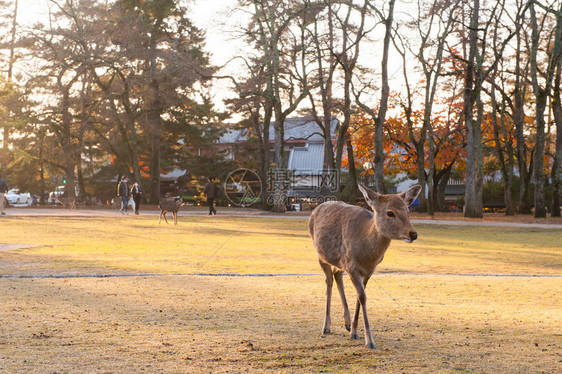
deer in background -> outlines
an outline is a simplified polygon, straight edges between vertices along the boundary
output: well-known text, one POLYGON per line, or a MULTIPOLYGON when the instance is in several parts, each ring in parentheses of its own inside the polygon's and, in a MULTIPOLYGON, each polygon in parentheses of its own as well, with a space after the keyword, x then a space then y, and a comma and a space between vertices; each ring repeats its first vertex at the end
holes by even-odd
POLYGON ((351 334, 351 339, 358 339, 357 329, 360 309, 362 308, 365 328, 365 341, 368 348, 374 349, 375 345, 369 323, 366 308, 366 295, 365 288, 377 265, 381 262, 392 239, 401 240, 410 243, 417 239, 417 232, 410 223, 408 207, 412 204, 421 190, 421 186, 417 185, 400 194, 382 195, 360 184, 358 184, 367 204, 373 209, 373 213, 361 207, 337 201, 323 203, 313 211, 309 220, 309 230, 319 258, 320 265, 326 276, 326 311, 323 329, 324 334, 330 333, 331 326, 330 311, 332 289, 334 278, 343 304, 345 327, 351 334), (352 322, 344 291, 343 272, 348 273, 357 292, 357 299, 354 317, 352 322))
POLYGON ((175 197, 167 199, 162 199, 159 204, 161 211, 159 219, 159 225, 163 216, 168 225, 168 222, 166 217, 166 213, 170 212, 173 214, 174 224, 177 225, 177 215, 179 210, 184 203, 182 198, 178 196, 179 197, 175 197))
POLYGON ((67 205, 69 209, 75 210, 76 208, 76 198, 74 197, 61 197, 63 198, 59 198, 59 200, 63 207, 63 209, 67 207, 67 205))

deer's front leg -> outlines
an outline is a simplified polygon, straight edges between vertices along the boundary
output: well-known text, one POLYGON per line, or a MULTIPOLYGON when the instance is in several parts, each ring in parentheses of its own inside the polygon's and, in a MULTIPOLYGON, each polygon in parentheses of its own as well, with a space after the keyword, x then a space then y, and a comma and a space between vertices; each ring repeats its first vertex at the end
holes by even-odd
POLYGON ((359 305, 363 311, 364 324, 365 328, 365 342, 367 347, 371 349, 375 349, 374 339, 371 332, 370 325, 368 319, 368 315, 366 309, 366 296, 365 287, 367 283, 368 279, 364 279, 358 274, 350 274, 351 279, 356 289, 357 293, 358 300, 352 327, 352 331, 351 335, 353 339, 355 334, 355 339, 357 336, 357 329, 359 310, 359 305))

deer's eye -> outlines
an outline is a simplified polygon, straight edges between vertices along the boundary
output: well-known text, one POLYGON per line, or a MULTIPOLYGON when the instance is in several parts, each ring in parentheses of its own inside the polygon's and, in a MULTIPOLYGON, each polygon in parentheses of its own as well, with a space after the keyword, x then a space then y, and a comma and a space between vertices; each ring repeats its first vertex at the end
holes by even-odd
POLYGON ((394 218, 395 216, 395 215, 392 211, 388 211, 387 214, 388 217, 394 218))

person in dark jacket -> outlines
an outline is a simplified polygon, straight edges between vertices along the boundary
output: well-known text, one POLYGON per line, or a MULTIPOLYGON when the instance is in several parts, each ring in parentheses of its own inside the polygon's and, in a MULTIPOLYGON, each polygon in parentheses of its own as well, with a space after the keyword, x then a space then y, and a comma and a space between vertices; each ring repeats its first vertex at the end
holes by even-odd
POLYGON ((118 188, 118 196, 121 197, 122 201, 122 208, 121 210, 122 214, 128 214, 128 206, 130 193, 130 189, 128 181, 128 177, 124 176, 119 183, 118 188))
POLYGON ((138 182, 135 182, 132 187, 131 190, 131 195, 135 204, 135 215, 139 215, 139 209, 141 201, 142 195, 142 190, 138 182))
POLYGON ((4 211, 5 197, 5 193, 9 192, 8 191, 8 186, 6 182, 2 177, 0 174, 0 213, 1 215, 5 215, 6 214, 4 211))
POLYGON ((217 186, 213 181, 213 177, 209 176, 208 181, 205 186, 204 192, 206 196, 207 200, 207 203, 209 207, 209 215, 216 215, 217 211, 214 207, 214 201, 215 197, 219 197, 217 195, 217 186))

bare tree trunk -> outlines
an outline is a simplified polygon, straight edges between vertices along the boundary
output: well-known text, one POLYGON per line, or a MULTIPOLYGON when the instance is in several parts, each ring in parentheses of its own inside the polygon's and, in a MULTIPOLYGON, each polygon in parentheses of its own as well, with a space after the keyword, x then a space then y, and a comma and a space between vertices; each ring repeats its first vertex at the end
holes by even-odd
MULTIPOLYGON (((152 111, 148 116, 149 125, 151 130, 151 151, 152 149, 151 158, 151 204, 158 204, 160 197, 160 162, 161 140, 161 119, 159 113, 152 111)), ((157 106, 158 102, 153 102, 153 105, 157 106)))
POLYGON ((434 183, 435 169, 435 147, 432 128, 430 123, 428 130, 429 156, 429 167, 427 179, 427 187, 429 192, 428 197, 427 208, 427 212, 429 216, 434 216, 434 213, 436 201, 435 187, 434 183))
POLYGON ((151 131, 150 135, 151 139, 151 204, 158 204, 160 197, 160 181, 161 141, 163 121, 161 117, 162 103, 159 82, 157 78, 157 60, 156 51, 157 47, 156 32, 159 28, 162 20, 158 18, 152 31, 150 50, 150 59, 148 63, 150 75, 151 100, 147 115, 148 125, 151 131))
POLYGON ((445 193, 446 187, 450 178, 454 163, 454 160, 444 169, 443 169, 441 174, 438 179, 436 191, 437 191, 436 196, 436 210, 442 212, 447 212, 448 209, 445 198, 445 193))
POLYGON ((513 154, 510 142, 507 136, 507 132, 505 128, 504 120, 505 110, 499 112, 495 94, 495 86, 492 85, 490 97, 492 101, 492 122, 494 134, 494 147, 500 167, 500 169, 504 183, 504 201, 506 208, 506 215, 514 215, 513 203, 511 190, 513 182, 513 154), (506 143, 508 161, 506 162, 503 149, 500 138, 500 125, 506 143), (498 122, 498 116, 500 116, 500 124, 498 122))
POLYGON ((474 145, 476 148, 476 168, 475 205, 478 212, 480 212, 480 217, 483 216, 483 186, 484 182, 483 167, 483 156, 482 133, 482 127, 484 108, 480 92, 476 96, 477 114, 477 118, 474 124, 475 134, 474 145))
POLYGON ((520 182, 519 193, 519 213, 526 214, 531 214, 531 208, 529 196, 529 190, 528 186, 529 182, 529 174, 528 169, 526 139, 524 133, 524 121, 525 117, 524 110, 524 94, 520 92, 519 93, 516 87, 515 96, 514 124, 516 129, 516 138, 517 142, 516 147, 518 165, 520 182))
POLYGON ((284 122, 285 118, 280 117, 276 117, 274 124, 275 140, 274 146, 276 171, 274 183, 274 198, 275 196, 273 210, 277 212, 284 212, 285 210, 286 197, 285 192, 285 183, 286 183, 284 170, 286 170, 284 151, 284 122))
POLYGON ((347 133, 346 138, 346 142, 348 157, 349 170, 350 180, 351 187, 349 195, 349 203, 354 205, 355 201, 355 197, 358 190, 357 179, 357 175, 356 171, 353 147, 352 143, 351 134, 347 133))
POLYGON ((395 0, 390 0, 388 4, 389 6, 388 14, 385 20, 385 33, 383 45, 383 55, 381 63, 381 76, 382 82, 381 97, 379 111, 374 124, 375 126, 374 165, 375 188, 381 193, 385 193, 384 180, 384 161, 385 161, 383 140, 384 136, 384 126, 388 104, 388 99, 390 90, 389 86, 388 67, 388 59, 394 13, 395 0))
MULTIPOLYGON (((268 189, 268 180, 267 180, 270 167, 270 144, 269 140, 270 134, 270 126, 272 114, 272 110, 271 106, 267 105, 265 109, 263 121, 263 134, 260 143, 261 165, 260 170, 260 174, 262 189, 262 201, 267 202, 271 193, 268 189)), ((256 124, 258 132, 260 134, 259 114, 256 120, 256 124)), ((267 209, 271 207, 268 203, 263 204, 264 209, 267 209)))
POLYGON ((465 206, 464 216, 468 217, 477 218, 482 217, 482 211, 478 209, 477 196, 477 168, 478 142, 482 140, 478 138, 479 133, 478 129, 479 125, 478 121, 474 121, 473 114, 473 108, 476 97, 479 93, 474 91, 474 77, 476 52, 478 37, 479 0, 474 0, 474 5, 471 18, 469 36, 469 53, 465 75, 465 87, 463 112, 464 116, 467 135, 467 148, 465 206))
POLYGON ((419 206, 420 211, 427 210, 427 203, 426 192, 428 191, 427 186, 427 175, 425 170, 424 139, 419 138, 421 139, 416 145, 417 161, 416 159, 417 169, 418 183, 422 186, 422 190, 418 196, 419 206))
POLYGON ((546 210, 544 189, 545 185, 544 164, 545 130, 545 121, 544 116, 546 108, 547 99, 550 95, 552 82, 554 77, 555 69, 559 62, 562 45, 562 8, 557 14, 557 19, 554 37, 552 51, 548 59, 548 66, 545 76, 545 87, 540 87, 539 80, 539 74, 537 64, 537 57, 539 46, 539 28, 533 2, 530 7, 532 37, 530 61, 532 85, 535 98, 535 114, 536 134, 533 181, 535 190, 534 197, 535 212, 534 217, 539 218, 546 217, 546 210))
POLYGON ((67 197, 75 197, 75 180, 74 176, 75 166, 75 156, 72 144, 72 135, 71 131, 72 127, 72 116, 70 112, 70 99, 69 88, 62 86, 59 81, 59 85, 62 89, 62 98, 61 102, 62 118, 62 136, 61 143, 65 158, 65 170, 66 182, 67 180, 65 191, 67 197))
POLYGON ((85 197, 85 184, 82 169, 82 158, 84 139, 84 131, 86 124, 82 122, 80 125, 78 140, 78 146, 76 152, 76 168, 78 187, 78 193, 80 197, 85 197))
POLYGON ((555 81, 553 89, 553 104, 552 106, 554 118, 556 126, 556 139, 554 163, 553 163, 551 175, 553 183, 552 212, 550 216, 557 217, 561 217, 560 201, 562 192, 562 108, 560 88, 561 83, 562 59, 559 59, 557 66, 555 81))
MULTIPOLYGON (((516 153, 520 184, 519 189, 519 213, 524 214, 531 214, 531 206, 529 198, 529 191, 528 187, 529 181, 526 140, 524 132, 525 122, 525 108, 526 84, 528 72, 527 68, 523 69, 521 66, 522 60, 522 36, 520 32, 516 35, 515 64, 515 78, 513 96, 514 94, 513 111, 513 118, 516 135, 516 153)), ((523 19, 517 18, 516 28, 519 28, 523 19)))
POLYGON ((39 174, 40 178, 40 202, 46 203, 45 198, 46 187, 45 178, 45 173, 44 162, 45 164, 44 155, 44 145, 45 133, 41 130, 38 135, 39 141, 39 160, 40 170, 39 174))
MULTIPOLYGON (((334 39, 333 14, 331 4, 327 2, 326 6, 328 10, 328 42, 329 54, 326 61, 324 52, 325 44, 324 40, 320 41, 320 37, 318 27, 318 19, 315 19, 314 25, 313 40, 316 53, 314 57, 316 59, 318 74, 318 86, 320 93, 322 105, 322 118, 318 117, 315 107, 314 96, 310 92, 311 103, 315 120, 321 128, 324 140, 323 155, 323 166, 321 172, 323 176, 323 180, 327 180, 329 173, 336 168, 334 161, 334 153, 332 141, 332 118, 334 106, 333 95, 333 76, 336 66, 336 60, 333 53, 334 49, 334 39)), ((321 195, 329 195, 329 190, 328 186, 323 184, 321 187, 321 195)), ((338 138, 336 143, 339 151, 340 138, 338 138)), ((310 7, 310 3, 306 1, 307 7, 310 7)))

